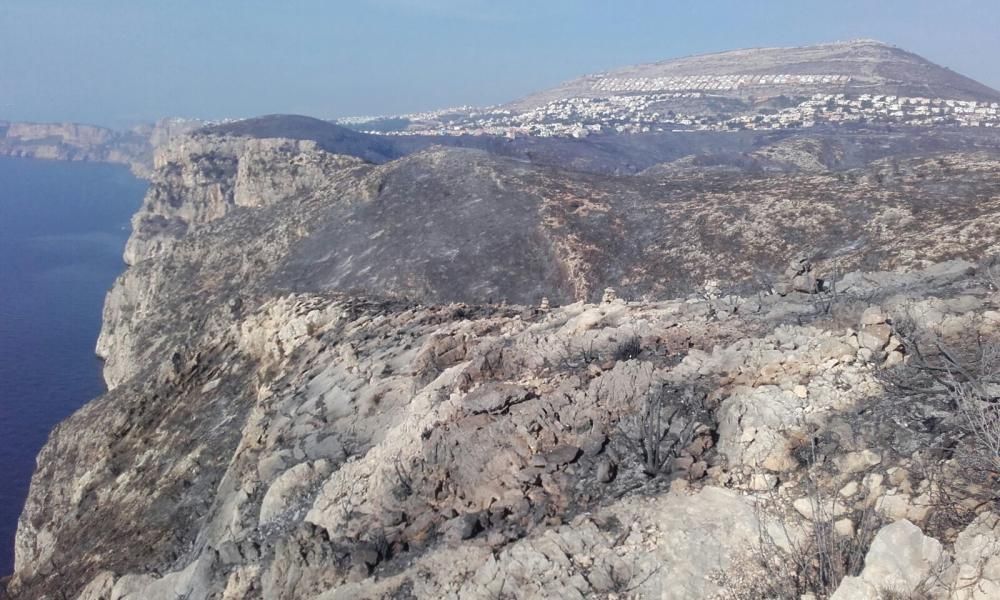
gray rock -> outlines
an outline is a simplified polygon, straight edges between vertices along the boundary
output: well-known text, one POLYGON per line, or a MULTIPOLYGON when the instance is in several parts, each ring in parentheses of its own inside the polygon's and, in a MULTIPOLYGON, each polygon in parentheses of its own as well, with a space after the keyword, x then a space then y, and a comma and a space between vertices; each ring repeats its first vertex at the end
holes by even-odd
POLYGON ((887 318, 886 316, 880 307, 874 306, 876 307, 869 307, 863 311, 860 322, 862 326, 877 325, 883 324, 887 322, 887 318))
POLYGON ((886 589, 905 594, 914 592, 931 577, 943 556, 942 545, 936 540, 924 535, 920 528, 905 520, 900 520, 882 528, 873 541, 865 559, 865 566, 859 577, 846 577, 830 600, 879 600, 886 589))
POLYGON ((866 348, 874 352, 878 352, 884 349, 889 343, 892 332, 891 326, 884 324, 877 325, 869 325, 862 328, 858 333, 858 340, 862 348, 866 348))
POLYGON ((834 463, 840 472, 847 474, 854 474, 862 472, 881 463, 882 459, 881 454, 869 449, 857 452, 851 452, 834 457, 834 463))
POLYGON ((983 513, 960 533, 954 544, 954 557, 955 567, 953 587, 958 592, 952 597, 956 600, 986 600, 1000 597, 1000 517, 992 513, 983 513))
POLYGON ((616 470, 614 465, 607 457, 603 457, 598 460, 596 467, 596 477, 599 482, 604 483, 609 483, 614 479, 616 470))
POLYGON ((482 530, 480 522, 480 516, 477 514, 468 513, 454 518, 446 522, 443 527, 444 535, 450 539, 458 541, 462 540, 466 540, 473 537, 482 530))
POLYGON ((468 394, 464 401, 466 408, 474 414, 500 412, 515 404, 523 402, 532 397, 532 392, 520 386, 508 384, 486 384, 468 394))
POLYGON ((581 449, 577 446, 566 444, 562 444, 545 453, 546 465, 558 467, 566 465, 575 462, 577 458, 581 455, 581 449))

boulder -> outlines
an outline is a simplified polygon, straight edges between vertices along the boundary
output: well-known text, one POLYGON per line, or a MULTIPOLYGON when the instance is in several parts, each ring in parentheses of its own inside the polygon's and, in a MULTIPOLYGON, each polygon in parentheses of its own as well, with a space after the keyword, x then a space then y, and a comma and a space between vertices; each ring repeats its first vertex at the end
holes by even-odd
POLYGON ((814 498, 806 497, 794 500, 793 506, 803 517, 811 521, 818 519, 822 520, 840 516, 846 514, 848 510, 846 506, 841 502, 833 498, 818 500, 814 498))
POLYGON ((729 466, 745 465, 755 469, 760 468, 773 472, 786 472, 796 469, 799 464, 793 454, 794 446, 792 438, 800 427, 801 421, 799 411, 801 400, 791 392, 780 390, 773 385, 742 389, 722 402, 719 412, 719 431, 718 451, 727 458, 729 466))
POLYGON ((859 452, 852 452, 839 456, 834 459, 834 463, 840 472, 848 474, 855 474, 866 470, 881 463, 882 458, 879 453, 867 449, 859 452))
POLYGON ((983 600, 1000 598, 1000 516, 989 512, 980 516, 958 535, 954 548, 955 576, 953 600, 983 600))
POLYGON ((862 326, 877 325, 887 323, 887 318, 880 307, 874 306, 876 307, 869 307, 863 311, 860 322, 862 326))
POLYGON ((857 334, 858 340, 862 348, 868 349, 874 352, 879 352, 888 346, 892 333, 892 328, 886 324, 878 324, 876 325, 869 325, 862 328, 857 334))
POLYGON ((834 531, 840 536, 846 538, 853 538, 856 532, 853 521, 849 518, 843 518, 838 520, 834 524, 834 531))
POLYGON ((793 259, 784 273, 783 278, 776 283, 774 288, 777 293, 783 296, 794 291, 804 293, 815 293, 819 290, 820 282, 813 270, 813 266, 808 256, 804 254, 800 254, 793 259))
POLYGON ((850 344, 838 338, 826 338, 820 344, 818 348, 818 352, 820 360, 825 360, 834 359, 843 362, 851 362, 857 353, 857 349, 850 344))
POLYGON ((830 600, 881 600, 887 590, 906 595, 913 593, 930 578, 942 559, 942 546, 937 540, 924 535, 920 528, 906 520, 900 520, 882 528, 873 541, 865 559, 865 567, 858 577, 846 577, 832 596, 830 600))

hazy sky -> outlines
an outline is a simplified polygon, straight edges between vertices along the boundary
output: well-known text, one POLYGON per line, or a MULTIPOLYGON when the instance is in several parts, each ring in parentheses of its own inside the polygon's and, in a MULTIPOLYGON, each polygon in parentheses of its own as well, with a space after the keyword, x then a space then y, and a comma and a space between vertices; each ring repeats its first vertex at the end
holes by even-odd
POLYGON ((287 112, 326 117, 407 112, 465 104, 481 105, 503 102, 591 71, 685 55, 743 47, 793 45, 868 37, 895 44, 1000 89, 1000 2, 994 0, 171 0, 0 0, 0 120, 68 120, 116 125, 174 115, 213 118, 287 112))

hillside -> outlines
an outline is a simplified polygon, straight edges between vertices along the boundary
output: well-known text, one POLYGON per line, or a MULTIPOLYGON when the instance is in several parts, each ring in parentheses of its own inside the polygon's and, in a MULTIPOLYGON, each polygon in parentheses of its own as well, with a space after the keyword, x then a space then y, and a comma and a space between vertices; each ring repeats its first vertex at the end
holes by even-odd
MULTIPOLYGON (((613 177, 549 167, 469 149, 431 148, 379 166, 323 151, 311 141, 206 136, 186 139, 162 151, 143 209, 135 217, 125 256, 132 267, 109 297, 99 351, 104 358, 106 379, 114 386, 156 347, 150 332, 173 330, 203 309, 208 298, 273 289, 301 292, 337 291, 415 299, 424 302, 507 302, 534 306, 545 296, 554 302, 595 301, 609 285, 627 298, 662 297, 693 292, 710 279, 737 290, 779 274, 793 255, 807 251, 821 270, 912 268, 936 261, 983 256, 998 249, 1000 230, 992 218, 1000 192, 1000 147, 934 153, 929 157, 881 159, 851 156, 838 146, 828 152, 844 161, 869 160, 868 168, 822 172, 669 168, 664 175, 613 177), (226 251, 206 253, 203 244, 226 251)), ((793 160, 781 140, 756 151, 773 163, 793 160)))
POLYGON ((918 96, 989 102, 1000 102, 1000 92, 897 47, 871 40, 854 41, 793 48, 756 48, 693 56, 642 65, 631 66, 583 77, 515 102, 513 106, 523 110, 535 108, 552 100, 605 95, 617 86, 622 92, 659 91, 713 91, 722 96, 760 100, 781 95, 793 97, 825 94, 918 96), (745 77, 746 81, 733 81, 731 86, 724 86, 725 78, 745 77), (646 90, 640 90, 641 80, 647 80, 646 90))
POLYGON ((889 125, 985 128, 1000 128, 1000 92, 904 50, 875 41, 863 40, 794 48, 747 49, 689 57, 623 68, 582 77, 502 106, 446 110, 381 119, 347 120, 352 126, 405 135, 423 134, 452 135, 463 133, 481 135, 583 137, 595 134, 706 130, 795 130, 820 126, 874 126, 889 125))
POLYGON ((385 162, 403 155, 391 140, 364 134, 319 119, 296 115, 269 115, 260 117, 205 127, 199 131, 202 135, 262 138, 275 138, 315 142, 318 147, 330 153, 354 156, 375 163, 385 162))

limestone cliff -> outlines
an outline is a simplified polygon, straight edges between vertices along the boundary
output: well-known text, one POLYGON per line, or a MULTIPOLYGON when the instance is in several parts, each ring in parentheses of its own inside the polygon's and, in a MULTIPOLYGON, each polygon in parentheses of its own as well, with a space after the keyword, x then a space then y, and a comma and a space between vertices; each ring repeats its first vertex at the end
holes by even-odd
POLYGON ((315 139, 270 137, 233 129, 189 135, 162 149, 127 251, 130 266, 108 296, 99 346, 110 391, 57 427, 42 453, 18 531, 16 570, 7 590, 15 598, 149 599, 170 598, 314 598, 783 597, 777 591, 875 599, 883 588, 947 598, 986 597, 998 588, 995 478, 965 460, 979 449, 954 393, 964 388, 988 405, 996 356, 980 351, 1000 341, 1000 299, 995 267, 979 260, 999 247, 1000 160, 991 152, 952 152, 879 162, 858 170, 756 174, 678 170, 633 177, 596 176, 466 149, 433 148, 376 165, 315 139), (851 546, 834 564, 827 549, 851 546))
POLYGON ((157 168, 124 255, 131 267, 109 295, 97 353, 105 359, 105 378, 112 388, 128 378, 144 360, 166 360, 161 346, 183 345, 187 331, 234 296, 247 297, 279 290, 307 292, 339 290, 443 302, 507 302, 535 305, 544 297, 559 303, 598 299, 604 287, 613 286, 626 298, 666 297, 692 291, 708 280, 758 286, 799 250, 812 251, 821 269, 920 267, 930 261, 979 257, 1000 250, 1000 229, 994 217, 1000 201, 1000 153, 945 153, 901 161, 877 161, 868 168, 844 172, 747 176, 740 173, 705 176, 700 170, 640 177, 607 177, 538 166, 473 150, 432 148, 378 166, 325 150, 317 140, 248 137, 214 133, 183 137, 157 153, 157 168))
POLYGON ((202 121, 179 119, 164 119, 153 125, 139 126, 127 131, 116 131, 109 128, 73 123, 50 123, 0 122, 0 156, 7 156, 55 160, 103 162, 128 165, 137 177, 148 177, 151 172, 153 149, 166 144, 175 137, 191 131, 203 125, 202 121))

